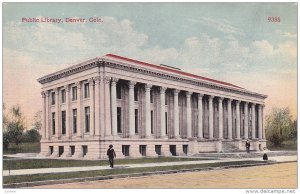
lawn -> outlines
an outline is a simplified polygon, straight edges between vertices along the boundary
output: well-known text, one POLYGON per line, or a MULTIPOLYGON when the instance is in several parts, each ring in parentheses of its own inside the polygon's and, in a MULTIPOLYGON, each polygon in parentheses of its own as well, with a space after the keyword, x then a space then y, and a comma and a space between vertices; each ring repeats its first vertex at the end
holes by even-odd
MULTIPOLYGON (((3 168, 4 170, 13 169, 25 169, 46 168, 50 168, 69 167, 92 166, 99 166, 108 165, 108 161, 106 160, 71 160, 49 159, 17 159, 7 160, 7 157, 3 162, 3 168)), ((184 161, 207 160, 212 158, 194 158, 172 157, 159 157, 157 158, 150 158, 128 159, 119 159, 115 160, 115 164, 118 165, 134 164, 139 163, 150 163, 165 162, 184 161)))
POLYGON ((3 177, 3 183, 6 184, 25 182, 30 182, 46 180, 53 180, 73 178, 95 177, 100 176, 104 176, 120 174, 127 174, 147 172, 164 171, 174 170, 191 169, 198 169, 212 167, 222 167, 227 166, 236 165, 255 164, 262 163, 262 161, 250 161, 226 162, 211 163, 203 164, 184 165, 174 166, 162 166, 158 167, 136 168, 113 169, 107 170, 87 171, 81 172, 59 173, 55 173, 28 175, 11 176, 7 176, 3 177))
POLYGON ((288 150, 297 150, 297 141, 289 140, 285 141, 282 144, 282 146, 276 147, 272 145, 269 141, 267 141, 267 145, 268 149, 273 151, 288 150))
POLYGON ((36 143, 21 143, 17 145, 15 143, 11 143, 8 148, 8 150, 3 150, 3 154, 7 154, 24 153, 39 153, 40 151, 40 143, 38 142, 34 142, 36 143))

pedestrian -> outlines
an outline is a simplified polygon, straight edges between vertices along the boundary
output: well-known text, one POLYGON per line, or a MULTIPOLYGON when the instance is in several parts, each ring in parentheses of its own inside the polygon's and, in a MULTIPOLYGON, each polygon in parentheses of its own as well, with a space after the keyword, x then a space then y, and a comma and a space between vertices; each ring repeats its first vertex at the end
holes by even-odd
POLYGON ((264 147, 263 150, 263 160, 266 161, 268 160, 267 151, 266 147, 264 147))
POLYGON ((116 156, 115 152, 113 148, 113 145, 109 145, 109 149, 107 151, 107 155, 109 159, 110 167, 113 168, 114 166, 114 158, 116 158, 116 156))
POLYGON ((247 138, 246 145, 245 144, 247 153, 251 152, 250 151, 250 143, 248 139, 247 138))

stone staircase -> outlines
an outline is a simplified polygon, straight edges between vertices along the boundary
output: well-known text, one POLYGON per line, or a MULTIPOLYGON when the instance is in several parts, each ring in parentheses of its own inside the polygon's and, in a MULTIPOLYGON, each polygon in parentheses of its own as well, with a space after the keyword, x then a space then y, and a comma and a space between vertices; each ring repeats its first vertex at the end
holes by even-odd
MULTIPOLYGON (((231 152, 224 153, 226 152, 220 153, 200 153, 193 155, 196 157, 212 158, 216 159, 221 158, 247 158, 262 157, 263 153, 260 151, 250 151, 250 153, 248 153, 244 151, 239 151, 241 152, 235 152, 229 153, 231 152)), ((297 155, 297 151, 269 151, 268 154, 269 157, 284 156, 290 156, 297 155)))

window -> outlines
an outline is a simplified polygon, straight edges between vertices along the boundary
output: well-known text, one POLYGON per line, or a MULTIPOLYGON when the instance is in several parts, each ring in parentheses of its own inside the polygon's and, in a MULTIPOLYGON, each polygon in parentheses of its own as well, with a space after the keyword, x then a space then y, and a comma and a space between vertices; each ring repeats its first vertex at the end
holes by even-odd
POLYGON ((70 150, 72 157, 75 153, 75 146, 70 146, 70 150))
POLYGON ((153 103, 153 90, 150 90, 150 103, 153 103))
POLYGON ((75 86, 76 87, 72 87, 72 101, 73 101, 77 100, 77 87, 75 86))
POLYGON ((55 114, 53 111, 52 116, 52 134, 55 135, 55 114))
POLYGON ((77 109, 73 109, 73 133, 77 133, 77 109))
POLYGON ((53 146, 49 146, 49 151, 51 156, 53 154, 54 150, 53 146))
POLYGON ((158 154, 156 155, 161 155, 161 149, 162 145, 155 145, 155 152, 158 154))
POLYGON ((66 94, 65 90, 61 90, 61 102, 64 103, 65 103, 66 99, 66 94))
POLYGON ((124 156, 129 156, 129 145, 122 145, 122 152, 124 156))
POLYGON ((90 107, 85 107, 85 131, 86 133, 90 132, 90 107))
POLYGON ((134 101, 138 101, 138 90, 135 86, 134 91, 134 101))
POLYGON ((59 157, 61 157, 61 156, 64 152, 64 146, 59 146, 59 157))
POLYGON ((138 131, 138 109, 135 109, 135 132, 137 135, 138 131))
POLYGON ((83 158, 86 154, 87 156, 88 150, 88 146, 84 145, 83 147, 82 145, 82 150, 83 158))
POLYGON ((188 145, 183 145, 183 150, 184 154, 186 154, 187 156, 188 152, 188 145))
POLYGON ((122 133, 121 120, 121 115, 122 117, 121 112, 121 107, 117 107, 117 131, 118 133, 122 133))
POLYGON ((168 121, 167 123, 168 119, 168 114, 169 113, 165 112, 165 131, 167 135, 168 133, 168 121))
POLYGON ((146 145, 140 145, 139 147, 139 151, 142 156, 146 156, 146 145))
POLYGON ((85 83, 87 84, 84 84, 84 98, 89 98, 90 96, 89 87, 89 83, 85 83))
POLYGON ((62 121, 61 120, 62 124, 61 122, 62 127, 62 134, 65 135, 66 133, 66 111, 62 111, 62 119, 61 117, 62 121))
POLYGON ((55 92, 52 92, 51 95, 51 104, 54 105, 55 103, 55 92))
POLYGON ((176 145, 171 145, 169 146, 171 154, 174 156, 176 156, 176 145))
POLYGON ((116 91, 117 99, 121 99, 121 88, 120 84, 117 84, 116 89, 116 91))
POLYGON ((151 134, 155 133, 153 131, 153 111, 151 111, 151 134))

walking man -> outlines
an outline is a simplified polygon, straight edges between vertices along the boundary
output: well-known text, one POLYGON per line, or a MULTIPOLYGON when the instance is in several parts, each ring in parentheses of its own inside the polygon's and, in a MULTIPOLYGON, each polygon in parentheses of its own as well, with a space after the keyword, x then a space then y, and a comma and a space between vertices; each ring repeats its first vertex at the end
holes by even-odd
POLYGON ((246 145, 246 150, 248 154, 250 151, 250 143, 248 139, 247 138, 246 145))
POLYGON ((107 155, 109 158, 110 167, 113 168, 114 163, 114 159, 116 156, 115 152, 113 148, 113 145, 109 145, 109 149, 107 151, 107 155))

